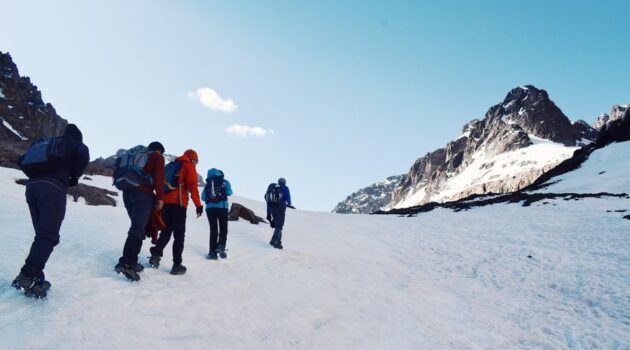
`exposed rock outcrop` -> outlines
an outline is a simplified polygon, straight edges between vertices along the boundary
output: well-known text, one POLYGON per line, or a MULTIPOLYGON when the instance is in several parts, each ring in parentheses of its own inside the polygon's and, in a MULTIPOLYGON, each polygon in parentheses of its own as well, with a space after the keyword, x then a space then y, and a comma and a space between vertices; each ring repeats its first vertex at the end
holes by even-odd
POLYGON ((390 203, 394 189, 398 186, 403 175, 396 176, 391 176, 384 180, 362 189, 349 196, 343 201, 337 204, 332 212, 348 214, 351 213, 355 214, 359 213, 366 214, 379 210, 386 206, 390 203))
POLYGON ((61 135, 68 122, 59 116, 52 105, 43 101, 41 92, 32 83, 29 77, 21 77, 19 72, 9 53, 0 53, 0 166, 11 167, 16 167, 17 158, 23 153, 31 142, 40 138, 61 135))

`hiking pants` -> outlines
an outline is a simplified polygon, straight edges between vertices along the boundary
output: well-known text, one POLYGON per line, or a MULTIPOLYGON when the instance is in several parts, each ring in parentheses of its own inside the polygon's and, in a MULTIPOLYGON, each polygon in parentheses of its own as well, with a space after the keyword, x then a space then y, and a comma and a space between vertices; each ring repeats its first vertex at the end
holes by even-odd
POLYGON ((274 227, 275 225, 274 232, 272 238, 272 242, 276 242, 281 243, 282 237, 282 231, 285 220, 286 207, 282 206, 275 207, 277 208, 272 208, 272 218, 274 222, 274 227))
POLYGON ((123 191, 123 201, 129 217, 131 221, 131 226, 129 230, 123 251, 123 256, 119 259, 119 263, 132 265, 137 264, 139 254, 142 247, 142 242, 145 238, 145 229, 150 216, 153 205, 153 194, 136 189, 123 191))
POLYGON ((50 256, 54 248, 59 242, 59 234, 61 225, 65 215, 67 190, 54 182, 50 182, 45 180, 38 180, 27 184, 25 194, 35 232, 35 237, 28 256, 21 270, 22 273, 30 277, 37 277, 44 279, 43 271, 46 263, 50 256))
POLYGON ((221 246, 225 248, 227 239, 228 229, 228 208, 207 208, 206 213, 208 218, 210 230, 209 252, 215 252, 217 247, 221 246))
POLYGON ((173 247, 173 259, 174 265, 180 265, 182 262, 182 255, 184 247, 185 234, 186 226, 185 228, 187 208, 174 204, 164 204, 163 217, 166 227, 160 232, 157 244, 150 249, 152 255, 158 255, 162 257, 164 249, 170 240, 172 234, 174 238, 173 247))

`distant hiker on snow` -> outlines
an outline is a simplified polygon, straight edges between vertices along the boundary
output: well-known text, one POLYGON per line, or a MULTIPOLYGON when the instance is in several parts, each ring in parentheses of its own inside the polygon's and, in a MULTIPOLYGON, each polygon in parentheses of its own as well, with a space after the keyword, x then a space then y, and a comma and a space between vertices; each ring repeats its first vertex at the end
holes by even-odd
POLYGON ((275 229, 271 240, 269 244, 278 249, 283 249, 282 242, 282 230, 284 225, 286 208, 289 207, 293 208, 291 201, 290 193, 289 189, 286 185, 286 181, 284 178, 280 178, 277 184, 273 183, 269 185, 265 196, 265 200, 267 204, 267 218, 270 222, 271 227, 275 229))
POLYGON ((44 139, 34 142, 23 156, 19 158, 18 163, 20 167, 29 178, 25 194, 35 232, 35 237, 28 256, 19 274, 12 283, 15 288, 24 290, 26 295, 41 298, 45 297, 51 284, 45 280, 44 268, 54 248, 59 242, 59 234, 62 222, 65 216, 67 191, 68 186, 76 186, 89 161, 89 149, 82 141, 82 132, 73 124, 68 124, 62 136, 44 139))
POLYGON ((213 168, 207 171, 206 184, 202 196, 206 205, 206 212, 210 228, 209 253, 206 258, 216 260, 220 257, 224 259, 228 257, 225 251, 228 231, 228 197, 233 194, 230 182, 224 178, 224 173, 220 170, 213 168))
POLYGON ((131 280, 136 281, 140 280, 139 272, 145 268, 138 262, 138 256, 141 250, 143 241, 145 237, 145 229, 150 217, 152 207, 158 210, 162 210, 164 195, 163 189, 164 181, 164 146, 159 142, 153 142, 146 148, 142 146, 137 146, 127 151, 116 159, 114 174, 114 185, 123 192, 123 201, 131 222, 123 250, 123 254, 114 270, 131 280))
POLYGON ((150 248, 151 254, 149 263, 152 267, 157 268, 163 255, 163 251, 173 234, 174 240, 172 249, 173 253, 173 266, 170 273, 174 275, 186 274, 187 269, 182 263, 182 256, 184 245, 186 226, 186 218, 189 194, 193 201, 196 207, 197 218, 201 216, 203 212, 203 206, 201 203, 198 190, 198 181, 196 167, 198 160, 198 156, 195 150, 190 149, 185 151, 183 155, 177 158, 165 167, 164 198, 164 203, 163 216, 166 226, 160 233, 157 244, 150 248))

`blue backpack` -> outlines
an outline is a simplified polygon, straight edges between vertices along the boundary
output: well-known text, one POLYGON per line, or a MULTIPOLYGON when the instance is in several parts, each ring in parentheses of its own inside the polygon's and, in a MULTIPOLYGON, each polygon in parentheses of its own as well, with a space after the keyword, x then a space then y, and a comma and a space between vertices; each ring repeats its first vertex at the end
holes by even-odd
POLYGON ((175 190, 179 187, 179 177, 183 162, 179 161, 172 161, 165 166, 165 183, 163 189, 165 193, 175 190))
POLYGON ((31 177, 61 170, 68 165, 69 143, 65 136, 60 136, 40 139, 31 144, 27 151, 19 160, 19 166, 28 177, 31 177))
POLYGON ((204 189, 205 193, 205 202, 219 202, 227 200, 227 192, 224 181, 224 177, 221 175, 215 175, 217 176, 212 176, 206 179, 206 184, 204 189))
POLYGON ((128 150, 120 152, 117 155, 114 166, 113 181, 114 186, 120 190, 124 191, 136 188, 143 184, 152 185, 152 180, 151 176, 144 173, 144 167, 148 160, 148 151, 146 147, 139 145, 128 150))
POLYGON ((280 185, 276 184, 277 183, 273 183, 268 186, 268 187, 267 191, 265 195, 265 199, 266 203, 270 206, 275 207, 282 203, 283 199, 283 193, 282 193, 280 185))

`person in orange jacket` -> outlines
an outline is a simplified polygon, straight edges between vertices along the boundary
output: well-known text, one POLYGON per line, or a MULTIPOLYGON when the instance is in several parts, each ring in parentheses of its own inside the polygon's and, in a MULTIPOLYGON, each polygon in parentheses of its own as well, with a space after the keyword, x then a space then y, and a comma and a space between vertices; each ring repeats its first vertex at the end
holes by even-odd
MULTIPOLYGON (((174 173, 172 180, 178 185, 175 188, 172 184, 166 183, 163 202, 164 202, 163 215, 166 226, 160 233, 157 244, 150 248, 151 256, 148 263, 154 268, 158 268, 164 250, 172 235, 174 236, 173 249, 173 266, 170 274, 179 275, 186 273, 186 267, 182 265, 182 254, 184 247, 186 214, 187 210, 189 193, 196 207, 197 219, 203 214, 203 206, 201 203, 198 188, 198 181, 196 169, 196 165, 198 162, 198 155, 194 150, 190 149, 185 151, 183 155, 177 158, 172 166, 178 166, 180 171, 174 173)), ((168 177, 165 182, 169 181, 168 177)))

